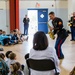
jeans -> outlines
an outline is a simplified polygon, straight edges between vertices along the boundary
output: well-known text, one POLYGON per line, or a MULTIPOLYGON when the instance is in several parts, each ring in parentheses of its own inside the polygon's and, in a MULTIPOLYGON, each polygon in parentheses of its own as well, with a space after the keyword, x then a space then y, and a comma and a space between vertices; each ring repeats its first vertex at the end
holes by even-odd
POLYGON ((24 25, 24 35, 28 35, 28 25, 24 25))
POLYGON ((70 27, 71 29, 71 40, 75 40, 75 27, 70 27))

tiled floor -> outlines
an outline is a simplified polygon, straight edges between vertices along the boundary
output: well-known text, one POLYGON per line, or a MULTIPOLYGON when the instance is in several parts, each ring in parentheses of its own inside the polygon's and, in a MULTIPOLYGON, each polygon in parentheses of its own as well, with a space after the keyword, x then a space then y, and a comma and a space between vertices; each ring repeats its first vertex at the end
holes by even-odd
MULTIPOLYGON (((75 42, 74 41, 70 41, 70 35, 66 40, 62 47, 63 48, 63 52, 65 56, 64 60, 62 60, 60 61, 61 75, 69 75, 69 73, 75 65, 75 42)), ((14 45, 5 47, 1 46, 0 47, 4 48, 4 53, 9 50, 11 50, 16 53, 17 57, 17 59, 20 63, 25 64, 25 62, 24 55, 29 52, 30 52, 31 47, 32 49, 32 44, 33 36, 30 35, 28 41, 23 42, 23 44, 14 45)), ((51 40, 47 34, 49 42, 50 47, 51 46, 54 47, 55 41, 56 40, 51 40)))

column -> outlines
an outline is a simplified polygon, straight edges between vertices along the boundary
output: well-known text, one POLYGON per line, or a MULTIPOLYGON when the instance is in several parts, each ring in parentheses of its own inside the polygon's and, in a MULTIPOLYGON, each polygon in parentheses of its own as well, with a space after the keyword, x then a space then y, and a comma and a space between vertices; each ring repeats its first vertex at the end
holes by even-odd
POLYGON ((10 16, 10 30, 19 29, 19 0, 9 0, 9 8, 10 14, 9 12, 10 16))

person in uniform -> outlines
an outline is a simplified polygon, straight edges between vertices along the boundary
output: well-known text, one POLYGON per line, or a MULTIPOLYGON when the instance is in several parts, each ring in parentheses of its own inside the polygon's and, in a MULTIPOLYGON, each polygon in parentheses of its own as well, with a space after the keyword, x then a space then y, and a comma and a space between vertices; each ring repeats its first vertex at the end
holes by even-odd
POLYGON ((60 18, 56 17, 55 18, 55 13, 54 12, 50 12, 49 15, 51 21, 52 19, 52 23, 53 27, 50 26, 50 30, 53 30, 54 35, 57 34, 57 37, 55 45, 56 52, 59 59, 63 59, 64 57, 64 53, 63 55, 61 47, 64 42, 65 42, 66 38, 68 35, 68 34, 64 28, 63 27, 63 22, 60 18))
POLYGON ((73 12, 73 16, 70 18, 69 22, 71 25, 70 24, 71 34, 71 41, 75 41, 75 12, 73 12))
POLYGON ((24 20, 23 18, 24 28, 24 35, 26 35, 27 36, 26 40, 28 40, 28 31, 29 25, 29 21, 30 21, 27 15, 26 14, 24 20))

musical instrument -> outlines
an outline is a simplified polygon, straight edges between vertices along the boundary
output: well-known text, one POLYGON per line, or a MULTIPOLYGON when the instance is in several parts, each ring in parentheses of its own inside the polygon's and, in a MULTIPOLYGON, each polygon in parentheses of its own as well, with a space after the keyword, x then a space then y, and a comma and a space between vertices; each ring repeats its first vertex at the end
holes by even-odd
MULTIPOLYGON (((54 33, 52 31, 51 29, 50 32, 47 33, 49 34, 50 38, 54 40, 55 38, 54 33)), ((50 19, 47 23, 47 24, 50 30, 51 27, 48 22, 50 21, 50 19)))
POLYGON ((72 26, 72 22, 70 22, 69 21, 68 26, 72 26))

